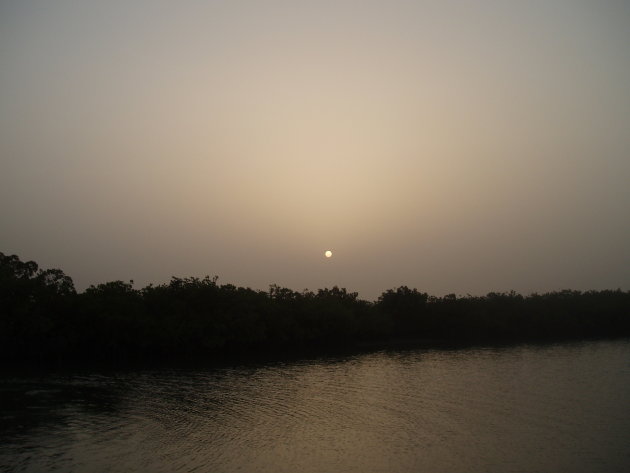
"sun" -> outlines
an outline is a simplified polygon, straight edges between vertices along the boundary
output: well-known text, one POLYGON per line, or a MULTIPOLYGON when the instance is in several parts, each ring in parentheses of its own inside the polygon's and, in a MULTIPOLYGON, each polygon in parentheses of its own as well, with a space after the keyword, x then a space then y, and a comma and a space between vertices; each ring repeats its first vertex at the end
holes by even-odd
POLYGON ((327 249, 324 254, 326 258, 331 258, 332 256, 332 251, 328 250, 327 249))

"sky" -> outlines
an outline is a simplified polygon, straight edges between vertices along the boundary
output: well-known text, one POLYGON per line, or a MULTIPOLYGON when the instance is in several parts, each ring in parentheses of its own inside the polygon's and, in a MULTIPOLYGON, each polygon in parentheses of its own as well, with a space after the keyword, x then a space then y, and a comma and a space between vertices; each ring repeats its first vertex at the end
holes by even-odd
POLYGON ((630 289, 630 3, 622 1, 542 0, 523 1, 191 0, 81 0, 0 0, 0 251, 68 273, 79 290, 105 281, 133 279, 136 287, 168 282, 171 277, 218 275, 220 282, 266 290, 271 283, 297 290, 341 286, 373 301, 386 289, 406 285, 437 296, 449 293, 482 295, 491 291, 544 292, 565 289, 630 289))

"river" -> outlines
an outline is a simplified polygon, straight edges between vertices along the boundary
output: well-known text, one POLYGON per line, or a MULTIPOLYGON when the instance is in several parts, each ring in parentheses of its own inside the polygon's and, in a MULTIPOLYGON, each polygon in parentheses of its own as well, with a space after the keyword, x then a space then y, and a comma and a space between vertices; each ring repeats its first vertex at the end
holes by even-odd
POLYGON ((340 472, 473 472, 630 472, 630 339, 610 341, 456 349, 422 349, 375 352, 349 356, 204 368, 183 368, 107 371, 78 370, 40 374, 6 375, 0 378, 0 471, 23 472, 340 472))

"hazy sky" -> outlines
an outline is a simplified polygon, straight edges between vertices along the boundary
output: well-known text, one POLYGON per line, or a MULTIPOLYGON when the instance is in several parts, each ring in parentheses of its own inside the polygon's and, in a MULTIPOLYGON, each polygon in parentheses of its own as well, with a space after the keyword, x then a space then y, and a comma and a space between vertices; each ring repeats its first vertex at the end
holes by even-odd
POLYGON ((513 290, 525 293, 564 289, 630 288, 630 3, 623 1, 540 0, 524 1, 362 1, 326 0, 126 1, 0 0, 0 251, 64 270, 80 289, 99 282, 134 279, 137 287, 185 276, 219 275, 219 282, 266 289, 272 282, 298 290, 341 285, 371 300, 387 289, 406 284, 436 295, 513 290))

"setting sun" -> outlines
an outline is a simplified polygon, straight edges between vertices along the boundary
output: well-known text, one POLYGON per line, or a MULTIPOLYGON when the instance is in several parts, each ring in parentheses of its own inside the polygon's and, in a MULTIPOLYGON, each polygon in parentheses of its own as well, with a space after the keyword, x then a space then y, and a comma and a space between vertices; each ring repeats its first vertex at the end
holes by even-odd
POLYGON ((58 0, 0 0, 0 425, 0 471, 272 471, 402 473, 409 471, 630 471, 630 368, 630 155, 630 0, 236 0, 58 0))

